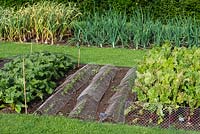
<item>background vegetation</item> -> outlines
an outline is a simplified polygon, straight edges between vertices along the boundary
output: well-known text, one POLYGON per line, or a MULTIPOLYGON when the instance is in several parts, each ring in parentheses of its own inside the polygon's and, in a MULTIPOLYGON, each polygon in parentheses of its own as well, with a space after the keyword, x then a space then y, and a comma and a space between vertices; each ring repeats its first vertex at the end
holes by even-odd
POLYGON ((33 5, 22 6, 19 10, 15 10, 12 8, 4 9, 0 8, 0 21, 1 19, 0 28, 0 40, 16 41, 25 42, 29 41, 28 42, 32 41, 36 42, 49 43, 53 44, 58 41, 62 42, 63 38, 69 38, 67 37, 71 35, 70 27, 75 18, 77 18, 80 14, 79 10, 75 6, 70 4, 68 5, 60 4, 52 2, 40 2, 33 5))
MULTIPOLYGON (((54 1, 63 3, 72 2, 76 3, 82 11, 86 12, 90 12, 98 11, 102 12, 102 11, 110 9, 112 7, 115 11, 125 12, 131 15, 135 8, 141 7, 145 11, 149 11, 153 14, 155 19, 160 18, 169 18, 174 17, 177 15, 181 15, 196 16, 196 18, 200 19, 200 6, 199 8, 200 1, 198 0, 54 0, 54 1)), ((0 5, 2 5, 5 7, 12 7, 16 6, 20 7, 22 5, 26 3, 28 3, 32 4, 42 0, 0 0, 0 5)))
POLYGON ((135 9, 129 16, 125 13, 116 11, 113 8, 105 12, 97 12, 88 14, 85 17, 79 10, 74 4, 67 3, 68 5, 51 2, 40 2, 33 5, 22 6, 20 9, 7 8, 7 9, 0 8, 0 40, 9 41, 32 42, 50 44, 64 43, 65 44, 82 45, 103 47, 107 46, 112 47, 141 48, 147 48, 164 43, 166 41, 170 41, 173 45, 180 46, 185 46, 189 47, 194 46, 199 46, 200 40, 200 27, 198 19, 188 16, 177 16, 173 18, 167 18, 164 23, 161 19, 153 20, 154 16, 150 13, 144 12, 142 8, 135 9))

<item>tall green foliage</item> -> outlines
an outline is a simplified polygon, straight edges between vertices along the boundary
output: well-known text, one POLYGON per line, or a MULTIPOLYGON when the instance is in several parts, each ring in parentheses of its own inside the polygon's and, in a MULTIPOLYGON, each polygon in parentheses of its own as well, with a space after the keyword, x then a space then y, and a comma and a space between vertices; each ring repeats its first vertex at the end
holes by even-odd
POLYGON ((112 10, 104 14, 100 14, 96 13, 93 15, 88 16, 81 21, 73 23, 74 25, 74 36, 71 40, 77 43, 81 43, 84 45, 96 45, 101 47, 107 45, 114 47, 129 47, 138 49, 139 48, 151 48, 152 46, 161 44, 168 40, 168 41, 172 42, 173 45, 178 46, 185 46, 189 47, 194 45, 199 46, 200 40, 199 33, 200 35, 200 29, 199 22, 195 18, 187 17, 177 17, 173 19, 168 19, 164 25, 162 21, 154 21, 149 13, 145 13, 140 9, 136 9, 129 18, 126 14, 115 12, 112 10))
POLYGON ((63 40, 63 37, 67 38, 67 33, 70 32, 70 27, 71 23, 80 15, 79 9, 75 7, 75 5, 68 3, 69 5, 67 6, 63 4, 60 4, 52 2, 40 2, 33 5, 28 5, 24 7, 21 7, 20 9, 16 11, 12 8, 6 9, 0 9, 0 21, 1 19, 0 28, 0 40, 17 41, 29 41, 33 40, 37 42, 48 43, 54 44, 54 42, 63 40))
POLYGON ((87 17, 85 21, 79 22, 74 23, 74 36, 71 41, 76 43, 80 43, 84 45, 95 45, 101 47, 105 46, 106 45, 112 45, 112 47, 116 47, 119 43, 123 46, 128 44, 124 42, 123 41, 125 37, 122 33, 125 30, 126 26, 127 18, 123 14, 119 14, 115 12, 109 12, 102 15, 96 13, 93 15, 87 17))

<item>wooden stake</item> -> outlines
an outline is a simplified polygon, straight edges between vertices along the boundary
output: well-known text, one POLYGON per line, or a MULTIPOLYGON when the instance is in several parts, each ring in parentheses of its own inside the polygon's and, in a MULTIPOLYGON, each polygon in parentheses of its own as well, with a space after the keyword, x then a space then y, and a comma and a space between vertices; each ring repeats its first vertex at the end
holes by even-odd
POLYGON ((24 89, 24 93, 25 107, 25 114, 27 114, 27 106, 26 93, 26 86, 25 73, 25 61, 23 57, 23 79, 24 89))

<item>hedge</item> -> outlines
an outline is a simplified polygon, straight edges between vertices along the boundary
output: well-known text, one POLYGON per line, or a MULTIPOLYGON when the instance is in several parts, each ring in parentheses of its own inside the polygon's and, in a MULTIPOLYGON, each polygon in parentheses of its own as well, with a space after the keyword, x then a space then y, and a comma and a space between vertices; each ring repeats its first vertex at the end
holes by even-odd
MULTIPOLYGON (((127 14, 131 15, 134 10, 139 7, 140 7, 144 10, 152 11, 151 12, 155 18, 163 18, 163 16, 170 18, 171 18, 178 15, 182 15, 195 16, 199 19, 200 19, 200 5, 200 1, 198 0, 55 0, 53 1, 65 3, 72 2, 77 3, 77 4, 83 13, 87 12, 91 13, 99 11, 101 12, 107 10, 111 8, 118 11, 122 12, 126 12, 127 14)), ((10 7, 17 6, 19 7, 25 3, 28 3, 32 4, 41 0, 0 0, 0 5, 1 5, 5 7, 10 7)))

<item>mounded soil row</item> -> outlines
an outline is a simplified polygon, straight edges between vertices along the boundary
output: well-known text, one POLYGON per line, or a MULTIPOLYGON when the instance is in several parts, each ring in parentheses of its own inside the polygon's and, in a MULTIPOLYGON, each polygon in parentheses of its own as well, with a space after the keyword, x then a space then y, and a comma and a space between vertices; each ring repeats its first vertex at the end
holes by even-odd
POLYGON ((57 92, 50 96, 35 112, 37 114, 43 114, 56 115, 70 100, 72 96, 70 95, 72 94, 85 85, 87 85, 90 79, 98 72, 100 66, 96 65, 89 64, 83 67, 75 73, 68 77, 66 79, 56 90, 57 92))
POLYGON ((77 99, 77 103, 74 109, 70 112, 69 117, 73 117, 83 119, 91 120, 95 120, 96 118, 96 112, 101 99, 108 88, 110 84, 111 80, 112 81, 116 74, 117 70, 118 69, 113 66, 108 65, 104 66, 103 66, 92 80, 89 86, 81 93, 77 99))
POLYGON ((104 117, 99 120, 101 121, 108 121, 118 123, 118 122, 125 123, 125 118, 124 113, 127 99, 128 99, 129 94, 131 94, 132 87, 134 86, 134 82, 136 78, 136 70, 137 69, 133 68, 129 70, 126 75, 122 80, 116 89, 116 93, 111 97, 109 101, 108 100, 109 105, 106 110, 105 112, 105 116, 104 117))
POLYGON ((86 65, 72 75, 66 78, 66 79, 56 90, 57 92, 55 93, 46 100, 35 112, 37 114, 61 115, 68 116, 72 118, 77 118, 85 120, 91 120, 104 121, 115 122, 115 123, 119 122, 124 123, 125 121, 124 113, 126 105, 127 100, 129 99, 131 94, 131 90, 134 84, 134 81, 136 77, 135 68, 130 69, 130 68, 117 67, 110 65, 106 65, 101 67, 97 65, 86 65))

